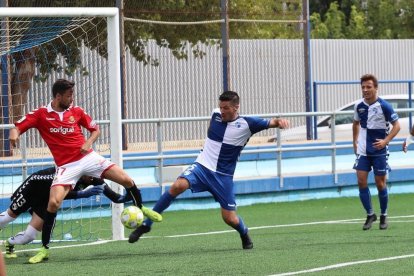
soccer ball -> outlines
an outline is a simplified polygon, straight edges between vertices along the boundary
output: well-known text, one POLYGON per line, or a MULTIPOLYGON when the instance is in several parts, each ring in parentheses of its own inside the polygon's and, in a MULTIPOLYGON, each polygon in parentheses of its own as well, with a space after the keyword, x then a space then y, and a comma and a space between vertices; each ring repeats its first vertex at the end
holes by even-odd
POLYGON ((138 207, 134 206, 129 206, 122 211, 121 216, 121 221, 124 226, 129 229, 134 229, 141 225, 142 224, 144 219, 144 215, 142 211, 138 207))

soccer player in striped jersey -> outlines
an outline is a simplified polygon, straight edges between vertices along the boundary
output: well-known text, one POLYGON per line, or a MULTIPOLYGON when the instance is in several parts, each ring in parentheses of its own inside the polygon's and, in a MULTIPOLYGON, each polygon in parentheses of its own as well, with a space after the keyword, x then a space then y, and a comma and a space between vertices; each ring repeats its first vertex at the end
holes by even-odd
POLYGON ((388 227, 387 217, 388 199, 388 194, 386 182, 386 176, 389 170, 388 159, 388 144, 398 133, 400 129, 399 118, 397 113, 395 113, 391 105, 386 101, 378 97, 378 80, 374 75, 366 74, 361 77, 362 100, 355 104, 354 112, 353 131, 353 145, 356 156, 356 160, 353 167, 356 171, 359 189, 359 196, 362 204, 367 213, 367 217, 362 230, 367 230, 371 228, 373 222, 378 219, 372 207, 370 191, 368 185, 368 173, 373 169, 375 181, 378 192, 380 207, 381 211, 379 229, 384 230, 388 227), (390 124, 393 126, 390 131, 390 124))
POLYGON ((57 167, 57 172, 52 184, 48 206, 45 214, 42 232, 42 247, 36 255, 29 259, 29 263, 38 263, 49 258, 49 244, 56 218, 57 212, 63 200, 82 175, 108 179, 125 187, 127 192, 131 195, 134 204, 142 210, 145 216, 155 221, 162 221, 162 216, 154 211, 142 205, 141 193, 130 176, 120 167, 101 156, 92 149, 92 145, 100 135, 99 127, 93 119, 81 108, 73 105, 74 91, 74 82, 59 78, 53 85, 52 89, 53 99, 47 106, 41 107, 27 114, 15 123, 15 128, 11 129, 9 137, 12 146, 16 146, 19 136, 31 128, 36 128, 50 149, 57 167), (81 128, 87 129, 90 133, 89 139, 85 139, 81 128))
MULTIPOLYGON (((32 217, 25 231, 19 233, 5 241, 6 253, 5 258, 16 258, 14 246, 28 244, 36 238, 37 234, 41 232, 45 213, 47 208, 51 186, 56 173, 55 167, 50 167, 36 172, 29 176, 14 192, 11 197, 11 202, 9 208, 0 214, 0 229, 4 229, 8 224, 12 222, 23 213, 29 211, 32 217)), ((64 199, 74 199, 85 198, 103 193, 107 197, 114 203, 123 203, 131 200, 130 194, 121 195, 113 191, 102 179, 94 178, 86 176, 82 176, 76 184, 75 189, 70 191, 64 199)))
MULTIPOLYGON (((186 190, 191 189, 194 193, 206 191, 210 192, 221 207, 221 214, 225 223, 237 230, 241 237, 243 249, 249 249, 253 248, 253 244, 248 233, 248 229, 243 220, 236 212, 236 206, 235 195, 233 189, 233 176, 240 153, 252 135, 263 130, 270 128, 288 128, 289 122, 284 119, 264 119, 256 117, 240 116, 238 112, 240 103, 239 96, 236 92, 230 91, 226 91, 219 96, 219 108, 213 110, 207 135, 203 149, 194 163, 185 170, 177 179, 168 191, 164 193, 154 206, 153 210, 160 213, 167 209, 175 198, 186 190)), ((129 239, 130 243, 136 242, 144 233, 150 232, 152 222, 146 219, 144 223, 130 234, 129 239)))

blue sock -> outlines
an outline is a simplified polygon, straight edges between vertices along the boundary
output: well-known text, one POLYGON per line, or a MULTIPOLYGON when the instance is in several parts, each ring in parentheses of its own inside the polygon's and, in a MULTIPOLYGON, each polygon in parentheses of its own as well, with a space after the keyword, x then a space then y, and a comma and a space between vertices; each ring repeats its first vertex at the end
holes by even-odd
POLYGON ((243 219, 239 216, 238 215, 239 221, 239 225, 234 229, 236 230, 241 234, 239 235, 244 235, 248 232, 248 228, 245 225, 243 219))
POLYGON ((388 193, 387 188, 384 189, 378 192, 379 201, 381 210, 381 214, 383 215, 387 215, 388 199, 388 193))
MULTIPOLYGON (((175 197, 174 197, 167 191, 160 197, 153 208, 153 210, 161 214, 164 210, 168 208, 170 205, 175 199, 175 197)), ((151 227, 153 222, 149 219, 146 219, 143 224, 149 227, 151 227)))
POLYGON ((373 211, 371 201, 371 196, 370 191, 368 187, 360 189, 359 190, 359 196, 362 204, 366 211, 368 215, 372 215, 373 213, 373 211))

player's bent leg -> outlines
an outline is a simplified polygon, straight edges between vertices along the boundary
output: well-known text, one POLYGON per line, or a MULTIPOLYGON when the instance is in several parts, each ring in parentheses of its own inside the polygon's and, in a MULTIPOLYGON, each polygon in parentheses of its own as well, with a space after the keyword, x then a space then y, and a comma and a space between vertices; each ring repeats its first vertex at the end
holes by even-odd
POLYGON ((237 231, 239 232, 242 243, 242 248, 245 249, 252 249, 253 247, 253 243, 248 233, 248 229, 245 225, 243 219, 239 216, 237 215, 236 211, 232 210, 228 210, 223 208, 221 208, 222 217, 226 224, 227 224, 232 227, 237 231))
MULTIPOLYGON (((178 178, 173 184, 170 188, 170 190, 164 193, 159 199, 152 210, 145 207, 141 208, 145 216, 149 218, 153 222, 160 222, 162 219, 161 213, 170 206, 170 204, 174 201, 177 196, 189 188, 189 182, 184 178, 178 178)), ((152 223, 147 221, 146 225, 151 227, 152 223)))
POLYGON ((126 188, 129 188, 135 185, 134 181, 132 179, 122 168, 117 165, 113 165, 103 173, 102 177, 106 179, 110 180, 119 184, 126 188))
POLYGON ((38 233, 41 233, 30 225, 28 225, 25 231, 19 233, 12 237, 8 239, 9 244, 14 245, 22 245, 27 244, 33 241, 36 237, 38 233))
MULTIPOLYGON (((169 207, 171 203, 175 200, 176 196, 177 196, 189 188, 189 183, 187 179, 183 178, 178 178, 173 184, 170 188, 170 190, 164 193, 156 203, 152 211, 158 214, 161 213, 169 207)), ((146 220, 143 224, 131 233, 129 237, 129 243, 133 243, 137 242, 142 235, 146 233, 150 232, 152 223, 155 220, 150 221, 146 220)), ((144 213, 145 216, 144 208, 142 209, 144 213)), ((146 217, 150 218, 149 216, 146 217)))
POLYGON ((140 190, 139 190, 131 177, 129 177, 123 169, 116 165, 114 165, 107 170, 106 170, 102 176, 103 178, 108 179, 117 183, 125 187, 126 191, 132 198, 134 205, 141 209, 146 217, 147 217, 153 221, 158 222, 162 221, 162 216, 158 213, 147 208, 142 205, 142 198, 140 190))
POLYGON ((34 264, 42 262, 49 259, 49 249, 42 247, 35 256, 34 256, 29 259, 29 263, 34 264))

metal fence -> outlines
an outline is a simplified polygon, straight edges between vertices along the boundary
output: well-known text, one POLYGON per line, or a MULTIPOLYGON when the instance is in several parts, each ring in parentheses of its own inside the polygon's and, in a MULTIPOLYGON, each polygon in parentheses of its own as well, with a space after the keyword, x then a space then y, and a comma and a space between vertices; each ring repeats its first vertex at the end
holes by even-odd
MULTIPOLYGON (((217 99, 222 89, 222 54, 220 48, 201 46, 207 55, 201 60, 189 56, 187 60, 176 60, 168 50, 159 48, 155 43, 149 43, 148 48, 150 53, 162 59, 159 67, 146 66, 134 59, 127 50, 126 59, 126 119, 171 118, 208 116, 213 108, 217 106, 217 99)), ((293 112, 306 112, 305 96, 303 46, 302 40, 230 40, 232 77, 230 86, 241 94, 241 113, 246 114, 257 114, 293 112)), ((313 40, 311 45, 313 78, 318 82, 329 81, 357 81, 362 74, 369 72, 376 74, 380 79, 395 80, 411 79, 410 72, 414 71, 412 63, 414 40, 403 40, 391 41, 383 40, 373 41, 359 40, 347 41, 325 40, 313 40), (389 66, 389 60, 398 61, 398 66, 389 66), (378 56, 387 58, 378 60, 378 56)), ((106 89, 107 72, 93 69, 104 67, 106 61, 95 52, 82 48, 84 64, 90 64, 91 74, 86 78, 80 74, 76 74, 72 77, 77 83, 76 102, 86 107, 88 112, 96 119, 105 121, 107 100, 104 92, 98 97, 94 96, 97 91, 106 89)), ((162 133, 165 146, 200 147, 206 132, 207 122, 198 121, 194 122, 167 123, 162 133)), ((360 87, 338 84, 318 87, 318 96, 315 103, 318 107, 317 111, 334 111, 343 105, 360 97, 360 87)), ((156 150, 156 126, 150 124, 138 125, 134 124, 127 127, 128 150, 156 150)), ((29 93, 31 100, 27 107, 28 111, 48 102, 50 98, 50 88, 53 80, 63 75, 57 73, 44 83, 34 82, 29 93)), ((406 84, 388 84, 380 86, 380 94, 397 94, 406 93, 406 84)), ((41 139, 33 133, 29 142, 35 147, 43 147, 41 139)), ((294 117, 292 121, 292 127, 305 124, 305 118, 294 117)), ((271 131, 263 132, 262 137, 273 135, 271 131)))

